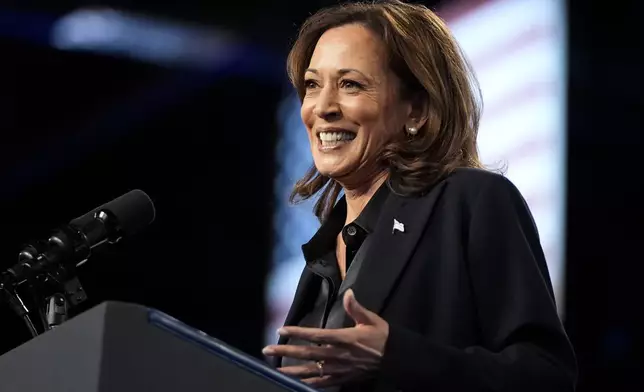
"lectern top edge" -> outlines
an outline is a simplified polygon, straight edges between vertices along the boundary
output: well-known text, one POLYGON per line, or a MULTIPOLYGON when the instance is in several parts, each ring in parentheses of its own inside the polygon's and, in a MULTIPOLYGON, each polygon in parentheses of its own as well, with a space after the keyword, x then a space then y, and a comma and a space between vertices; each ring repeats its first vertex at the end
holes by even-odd
POLYGON ((203 332, 191 327, 175 318, 155 309, 147 308, 148 312, 148 319, 150 324, 173 334, 181 339, 197 345, 211 353, 221 358, 237 365, 244 369, 294 392, 319 392, 319 391, 268 366, 255 358, 212 337, 203 332))

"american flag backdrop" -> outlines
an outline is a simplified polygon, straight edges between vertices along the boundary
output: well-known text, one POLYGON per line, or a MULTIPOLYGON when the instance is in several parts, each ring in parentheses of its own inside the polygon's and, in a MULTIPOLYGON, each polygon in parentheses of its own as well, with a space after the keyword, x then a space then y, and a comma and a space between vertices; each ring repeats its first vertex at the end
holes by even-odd
MULTIPOLYGON (((565 6, 563 0, 464 0, 449 3, 437 10, 449 25, 475 70, 483 94, 484 110, 478 138, 482 161, 492 169, 504 169, 505 174, 521 191, 533 213, 547 259, 560 313, 563 313, 564 275, 564 235, 566 87, 565 6)), ((284 99, 279 115, 282 131, 277 153, 279 167, 276 182, 275 241, 272 270, 267 283, 267 305, 269 320, 266 330, 266 343, 276 341, 275 331, 283 322, 304 264, 300 246, 314 234, 318 224, 312 213, 312 201, 295 206, 288 205, 288 195, 292 185, 312 164, 307 137, 299 116, 299 103, 295 95, 284 99)))

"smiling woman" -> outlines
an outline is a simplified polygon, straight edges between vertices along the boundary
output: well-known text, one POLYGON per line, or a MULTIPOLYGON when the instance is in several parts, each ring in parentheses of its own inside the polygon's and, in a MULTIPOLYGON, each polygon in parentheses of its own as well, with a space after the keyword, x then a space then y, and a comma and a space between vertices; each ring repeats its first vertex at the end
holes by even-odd
POLYGON ((301 100, 301 116, 310 144, 314 165, 294 187, 292 200, 318 197, 314 212, 323 224, 303 249, 306 264, 278 343, 263 350, 283 372, 319 387, 331 387, 346 391, 412 391, 441 390, 568 391, 574 388, 576 377, 575 356, 557 314, 552 287, 536 227, 524 199, 512 183, 500 175, 483 170, 479 162, 476 141, 479 117, 479 96, 475 80, 459 48, 443 21, 427 8, 393 0, 370 3, 352 3, 320 11, 306 21, 288 58, 288 72, 301 100))

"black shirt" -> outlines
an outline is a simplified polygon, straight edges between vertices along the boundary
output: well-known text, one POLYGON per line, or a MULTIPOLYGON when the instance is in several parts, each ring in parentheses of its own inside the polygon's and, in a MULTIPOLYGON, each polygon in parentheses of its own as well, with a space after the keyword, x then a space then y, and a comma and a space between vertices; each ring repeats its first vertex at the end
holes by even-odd
MULTIPOLYGON (((383 205, 390 193, 388 186, 385 182, 375 193, 356 220, 344 226, 347 210, 346 201, 344 197, 337 203, 329 216, 309 242, 302 246, 303 253, 306 263, 306 267, 319 277, 312 283, 319 286, 319 293, 314 302, 306 305, 308 310, 297 325, 303 327, 326 328, 341 328, 346 326, 342 325, 345 314, 342 302, 343 293, 352 286, 363 262, 364 255, 369 246, 369 236, 375 228, 383 205), (346 264, 347 272, 344 280, 342 280, 336 254, 336 239, 341 230, 346 247, 346 264)), ((284 357, 282 361, 282 366, 292 366, 307 362, 297 359, 284 357)), ((311 344, 292 337, 286 344, 299 345, 311 344)))

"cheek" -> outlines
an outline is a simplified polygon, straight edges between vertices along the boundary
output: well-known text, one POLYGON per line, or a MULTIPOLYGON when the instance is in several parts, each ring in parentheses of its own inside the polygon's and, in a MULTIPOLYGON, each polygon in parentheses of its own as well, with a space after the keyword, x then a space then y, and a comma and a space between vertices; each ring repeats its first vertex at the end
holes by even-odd
POLYGON ((382 113, 387 113, 382 117, 383 131, 383 137, 389 140, 398 136, 399 134, 404 133, 404 126, 406 119, 403 108, 400 108, 399 105, 394 104, 390 104, 387 106, 383 107, 382 113))
POLYGON ((365 132, 370 139, 373 135, 373 133, 380 133, 382 130, 383 120, 387 120, 381 115, 382 112, 377 102, 374 102, 370 99, 362 97, 359 99, 343 101, 343 113, 348 120, 360 126, 365 132))
POLYGON ((368 133, 368 138, 379 143, 383 142, 387 139, 390 139, 394 132, 395 125, 397 121, 391 117, 391 113, 379 107, 377 108, 370 108, 371 110, 361 112, 362 121, 368 133))
POLYGON ((305 101, 304 101, 301 106, 300 113, 301 118, 306 127, 309 129, 311 128, 313 120, 313 105, 305 101))

